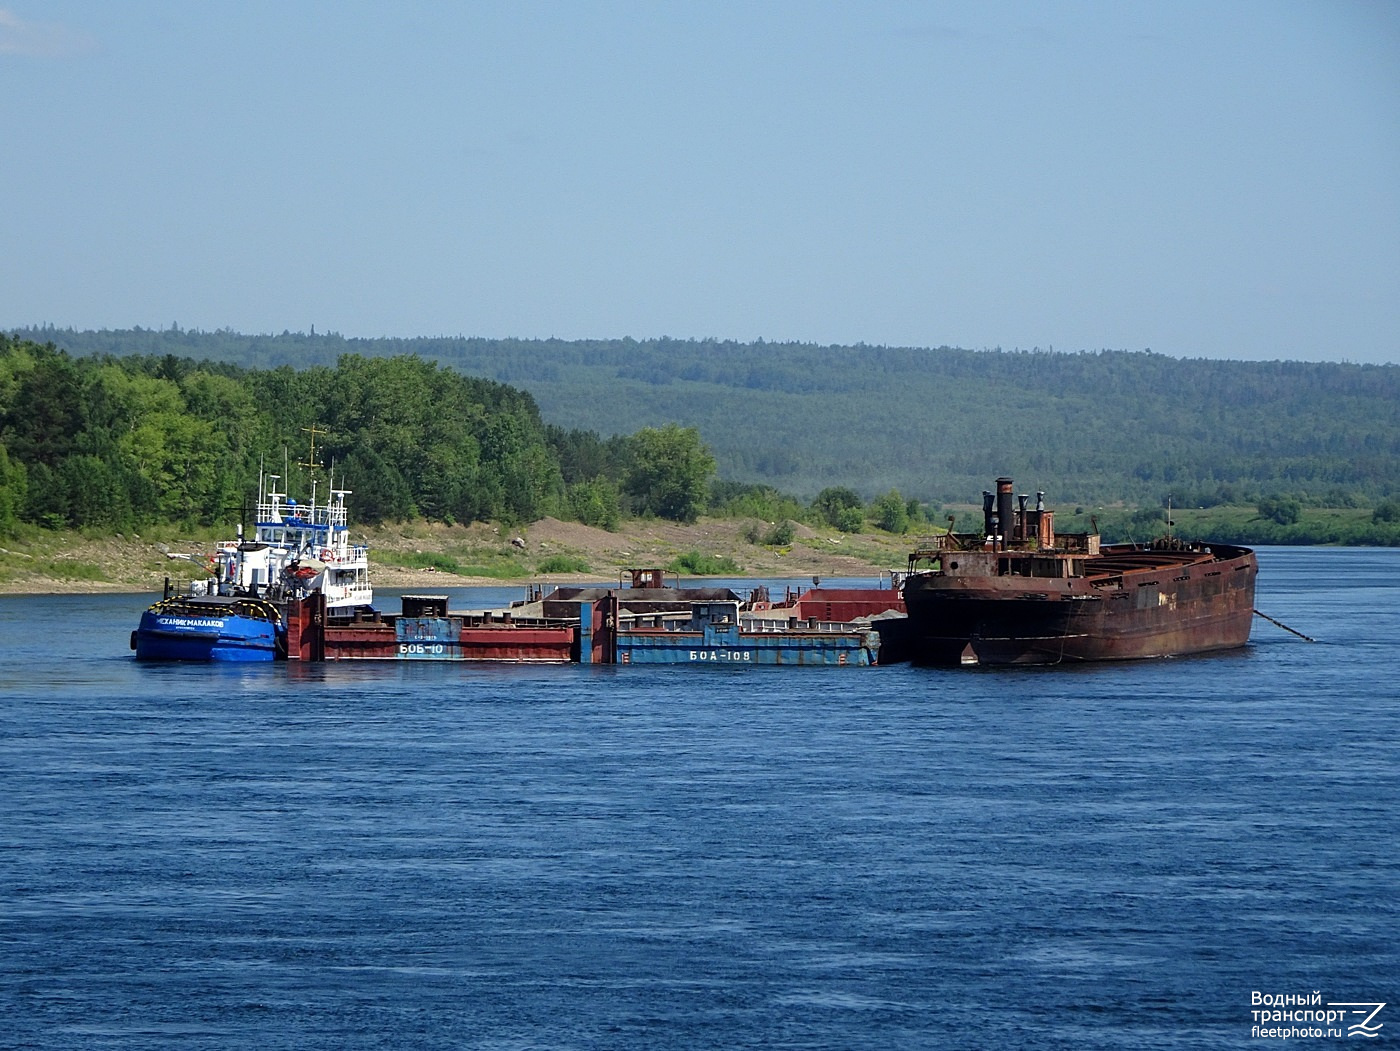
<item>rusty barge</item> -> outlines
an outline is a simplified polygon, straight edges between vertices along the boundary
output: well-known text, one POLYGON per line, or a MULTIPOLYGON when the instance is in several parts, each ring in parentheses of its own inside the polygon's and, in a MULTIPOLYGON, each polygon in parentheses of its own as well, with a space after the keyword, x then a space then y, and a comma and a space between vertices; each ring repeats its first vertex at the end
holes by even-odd
POLYGON ((577 622, 513 616, 511 612, 451 612, 446 595, 404 595, 400 614, 365 609, 348 618, 328 616, 322 596, 314 594, 290 606, 287 627, 287 659, 308 662, 360 660, 496 661, 518 663, 565 663, 579 659, 579 632, 577 622))
POLYGON ((886 611, 899 602, 898 591, 889 588, 864 599, 833 603, 826 593, 805 605, 793 594, 785 604, 746 601, 727 588, 681 588, 667 585, 660 570, 632 570, 630 586, 562 587, 547 595, 540 593, 505 610, 451 611, 447 595, 404 595, 399 614, 361 608, 351 616, 334 616, 322 594, 313 593, 288 606, 286 656, 290 661, 404 660, 606 664, 736 664, 869 666, 877 663, 882 636, 865 621, 839 616, 863 608, 871 612, 886 611))
POLYGON ((1253 551, 1245 547, 1184 541, 1168 536, 1147 544, 1101 544, 1099 533, 1058 534, 1040 493, 1033 508, 1027 508, 1028 495, 1015 495, 1012 479, 1003 477, 983 497, 983 530, 979 533, 948 532, 911 554, 904 589, 912 656, 917 663, 940 665, 1037 665, 1177 656, 1241 648, 1248 642, 1252 622, 1257 564, 1253 551))

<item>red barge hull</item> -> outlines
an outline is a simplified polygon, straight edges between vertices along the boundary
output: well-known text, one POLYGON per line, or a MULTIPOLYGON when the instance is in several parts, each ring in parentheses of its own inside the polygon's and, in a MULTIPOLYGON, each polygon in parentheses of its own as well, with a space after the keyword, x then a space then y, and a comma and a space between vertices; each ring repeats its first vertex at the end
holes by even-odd
POLYGON ((793 608, 775 608, 779 623, 769 623, 758 613, 741 628, 742 600, 721 589, 600 589, 573 589, 555 602, 516 604, 510 611, 450 612, 446 595, 405 595, 401 614, 362 610, 347 618, 328 617, 324 596, 313 593, 287 610, 287 660, 299 662, 402 660, 603 664, 711 662, 724 660, 755 664, 875 664, 881 637, 867 624, 821 623, 815 610, 834 610, 852 603, 887 611, 899 602, 897 590, 885 589, 879 594, 846 593, 822 595, 805 622, 792 617, 793 608), (553 615, 535 616, 540 609, 553 615))
POLYGON ((577 623, 518 622, 508 614, 502 617, 485 614, 448 614, 445 597, 406 597, 404 615, 371 613, 347 620, 326 617, 324 602, 313 595, 291 609, 288 619, 288 660, 299 661, 381 660, 488 661, 519 663, 566 663, 579 660, 580 629, 577 623))

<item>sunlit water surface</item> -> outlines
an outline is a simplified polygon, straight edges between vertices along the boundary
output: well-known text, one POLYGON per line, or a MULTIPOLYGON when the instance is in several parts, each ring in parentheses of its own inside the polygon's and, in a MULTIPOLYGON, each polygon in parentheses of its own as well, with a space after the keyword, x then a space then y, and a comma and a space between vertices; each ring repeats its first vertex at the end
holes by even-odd
MULTIPOLYGON (((1400 1034, 1400 659, 1400 550, 1264 549, 1257 606, 1318 641, 1310 644, 1259 619, 1249 648, 1227 656, 1047 670, 528 667, 407 663, 237 667, 137 665, 127 646, 145 596, 69 596, 0 598, 0 1032, 13 1046, 55 1048, 573 1048, 1254 1047, 1252 994, 1320 994, 1323 1001, 1387 1001, 1379 1044, 1400 1034)), ((452 592, 454 609, 518 595, 507 589, 452 592)))

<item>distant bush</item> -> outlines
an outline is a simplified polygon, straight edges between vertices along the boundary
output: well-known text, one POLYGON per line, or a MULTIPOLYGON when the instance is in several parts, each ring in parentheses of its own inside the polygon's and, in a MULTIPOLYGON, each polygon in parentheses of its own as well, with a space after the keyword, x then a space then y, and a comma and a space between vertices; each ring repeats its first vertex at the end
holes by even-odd
POLYGON ((461 564, 454 558, 446 554, 415 552, 402 557, 401 562, 408 568, 446 572, 459 575, 464 575, 461 564))
POLYGON ((1162 508, 1153 506, 1140 508, 1131 514, 1130 521, 1132 527, 1152 529, 1162 527, 1166 522, 1166 516, 1162 508))
POLYGON ((692 576, 722 576, 743 573, 742 567, 726 556, 717 556, 705 554, 693 549, 676 557, 666 568, 669 572, 692 576))
MULTIPOLYGON (((1309 545, 1400 546, 1400 522, 1375 522, 1374 513, 1359 509, 1301 509, 1298 522, 1286 524, 1257 513, 1257 507, 1234 506, 1206 509, 1178 508, 1173 511, 1174 533, 1182 538, 1249 545, 1309 545)), ((1109 509, 1099 512, 1098 517, 1104 540, 1110 542, 1147 539, 1142 530, 1133 525, 1133 512, 1109 509)), ((1056 523, 1058 532, 1074 532, 1089 528, 1088 520, 1070 518, 1056 523)))
POLYGON ((805 515, 805 506, 794 497, 780 492, 772 486, 722 481, 717 481, 711 484, 710 509, 712 514, 728 517, 751 517, 765 521, 777 521, 786 518, 800 519, 805 515))
POLYGON ((893 489, 875 501, 872 507, 872 516, 876 525, 881 529, 894 534, 903 534, 909 531, 911 521, 908 502, 902 497, 897 489, 893 489))
POLYGON ((851 507, 835 512, 830 523, 839 530, 845 533, 857 534, 863 531, 865 523, 865 517, 863 509, 856 507, 851 507))
MULTIPOLYGON (((527 575, 524 567, 511 556, 503 552, 492 556, 488 553, 489 562, 482 564, 466 564, 449 554, 430 552, 416 552, 396 557, 387 553, 377 559, 387 564, 396 564, 405 568, 448 573, 459 576, 482 577, 497 579, 515 579, 527 575)), ((480 557, 481 553, 477 553, 475 557, 480 557)))
POLYGON ((536 567, 537 572, 546 574, 577 573, 584 574, 592 572, 589 565, 580 559, 575 557, 560 555, 555 555, 541 561, 536 567))
POLYGON ((1400 501, 1388 500, 1377 505, 1373 511, 1372 520, 1373 524, 1387 524, 1400 522, 1400 501))
POLYGON ((847 487, 838 486, 823 489, 813 501, 811 508, 821 521, 845 532, 859 532, 864 519, 864 503, 858 493, 847 487), (855 528, 848 527, 851 521, 857 522, 855 528))
POLYGON ((40 565, 45 575, 64 580, 90 582, 99 582, 107 580, 107 574, 98 566, 90 563, 67 559, 56 559, 40 565))
POLYGON ((462 565, 457 572, 462 576, 485 577, 497 579, 518 579, 528 575, 524 567, 517 563, 496 563, 485 565, 462 565))
POLYGON ((583 524, 611 531, 615 531, 621 518, 621 504, 620 495, 616 485, 606 479, 599 478, 576 483, 567 487, 566 497, 570 511, 575 519, 583 524))
POLYGON ((761 538, 761 543, 766 546, 785 547, 793 543, 796 533, 795 524, 789 520, 784 520, 773 525, 761 538))
POLYGON ((1271 520, 1281 525, 1293 525, 1299 521, 1301 514, 1301 507, 1299 501, 1291 497, 1274 496, 1262 498, 1257 505, 1260 516, 1271 520))

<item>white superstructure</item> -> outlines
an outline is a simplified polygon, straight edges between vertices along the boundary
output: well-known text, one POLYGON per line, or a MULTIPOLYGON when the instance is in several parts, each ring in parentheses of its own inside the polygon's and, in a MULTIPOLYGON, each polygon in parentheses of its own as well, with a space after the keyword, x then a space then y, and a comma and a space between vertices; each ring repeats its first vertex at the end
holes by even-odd
POLYGON ((325 594, 329 613, 347 613, 356 608, 373 606, 373 592, 369 577, 368 547, 349 541, 346 500, 352 490, 331 488, 329 499, 319 504, 314 482, 310 502, 301 504, 276 488, 281 476, 271 474, 258 504, 254 537, 231 541, 221 544, 214 556, 215 585, 220 595, 243 594, 273 599, 298 598, 317 591, 325 594))

